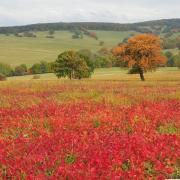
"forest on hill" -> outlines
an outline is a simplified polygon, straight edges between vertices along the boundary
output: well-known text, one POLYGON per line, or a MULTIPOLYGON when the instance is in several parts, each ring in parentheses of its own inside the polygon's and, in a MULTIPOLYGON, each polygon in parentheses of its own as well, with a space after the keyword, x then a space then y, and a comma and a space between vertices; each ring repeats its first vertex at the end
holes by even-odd
POLYGON ((161 20, 157 20, 136 23, 126 24, 115 23, 95 22, 76 22, 68 23, 64 22, 52 23, 44 23, 21 26, 5 27, 0 27, 0 34, 16 33, 20 33, 28 31, 47 31, 52 30, 56 31, 63 30, 72 30, 75 28, 85 28, 91 30, 95 30, 116 31, 135 31, 143 33, 150 32, 157 33, 155 34, 171 32, 176 32, 180 31, 180 19, 165 19, 161 20))

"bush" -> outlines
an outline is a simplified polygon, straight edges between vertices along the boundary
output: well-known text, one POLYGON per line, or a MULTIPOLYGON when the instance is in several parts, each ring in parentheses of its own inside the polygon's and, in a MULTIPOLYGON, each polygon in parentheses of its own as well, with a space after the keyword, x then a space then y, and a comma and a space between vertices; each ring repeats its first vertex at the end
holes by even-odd
POLYGON ((2 63, 0 63, 0 74, 2 74, 6 76, 12 76, 13 74, 13 70, 10 65, 2 63))
POLYGON ((135 67, 131 68, 128 72, 128 74, 139 74, 139 71, 137 67, 135 67))
POLYGON ((45 61, 41 61, 40 63, 37 63, 32 66, 29 70, 31 74, 40 74, 53 72, 53 66, 54 64, 53 63, 49 63, 45 61))
POLYGON ((172 58, 167 61, 167 66, 170 67, 180 67, 180 52, 179 54, 172 56, 172 58))
POLYGON ((5 75, 0 73, 0 81, 5 81, 7 79, 5 75))
POLYGON ((110 57, 108 56, 106 56, 96 55, 95 60, 95 67, 98 68, 107 68, 112 67, 112 61, 110 57))
POLYGON ((21 65, 16 67, 15 66, 14 75, 17 76, 23 76, 27 74, 27 66, 24 64, 21 65))

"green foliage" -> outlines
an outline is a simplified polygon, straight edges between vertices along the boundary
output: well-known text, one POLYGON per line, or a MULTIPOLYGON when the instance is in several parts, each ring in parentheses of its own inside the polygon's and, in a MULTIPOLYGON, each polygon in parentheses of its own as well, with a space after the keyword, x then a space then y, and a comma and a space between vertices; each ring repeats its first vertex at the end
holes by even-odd
POLYGON ((134 66, 134 67, 131 68, 128 72, 128 74, 139 74, 139 68, 134 66))
POLYGON ((94 56, 94 55, 91 50, 87 49, 82 49, 78 51, 79 54, 83 56, 87 57, 92 60, 93 60, 94 56))
POLYGON ((107 50, 109 49, 103 48, 99 50, 97 54, 95 54, 95 67, 98 68, 105 68, 109 67, 108 68, 113 66, 114 62, 114 57, 111 52, 112 51, 107 50))
POLYGON ((41 74, 41 68, 39 63, 37 63, 33 65, 30 69, 30 73, 35 74, 41 74))
POLYGON ((103 56, 97 55, 96 58, 95 63, 95 67, 99 68, 112 67, 112 63, 111 59, 107 56, 103 56))
POLYGON ((59 55, 56 61, 55 66, 55 73, 58 78, 64 77, 68 77, 70 79, 77 79, 86 78, 90 77, 92 73, 94 70, 90 61, 88 57, 85 57, 85 56, 74 51, 67 51, 59 55))
POLYGON ((53 175, 54 171, 54 169, 53 168, 49 168, 51 169, 47 169, 45 172, 45 175, 48 176, 48 177, 53 175))
POLYGON ((175 67, 175 64, 173 56, 172 58, 168 59, 167 63, 167 67, 175 67))
POLYGON ((45 61, 41 61, 40 63, 37 63, 33 65, 30 69, 30 73, 33 74, 41 74, 53 72, 53 66, 54 64, 53 63, 49 63, 45 61))
POLYGON ((144 166, 146 174, 147 175, 153 176, 153 175, 155 172, 153 165, 153 163, 151 162, 145 162, 144 166))
POLYGON ((167 51, 163 54, 168 58, 166 59, 171 59, 173 57, 173 53, 169 51, 167 51))
POLYGON ((164 40, 163 38, 163 48, 165 49, 169 49, 180 48, 180 36, 177 37, 173 39, 171 37, 167 38, 167 36, 164 40))
POLYGON ((123 171, 127 171, 130 170, 131 166, 130 161, 128 160, 124 162, 121 166, 121 167, 123 171))
POLYGON ((169 67, 179 67, 180 69, 180 52, 179 54, 172 56, 169 60, 168 58, 167 65, 169 67))
POLYGON ((108 23, 100 22, 87 22, 67 23, 62 23, 64 22, 56 23, 48 23, 29 25, 25 26, 7 27, 0 27, 0 33, 4 34, 7 33, 12 33, 10 34, 17 33, 21 33, 27 31, 47 31, 68 30, 68 31, 76 28, 80 29, 83 27, 88 27, 88 29, 92 30, 96 30, 115 31, 127 31, 131 30, 141 32, 155 32, 163 30, 162 32, 165 33, 171 32, 172 29, 176 29, 180 28, 180 20, 178 19, 171 19, 167 20, 161 20, 144 22, 131 24, 108 23), (157 30, 157 26, 159 26, 158 28, 157 30))
POLYGON ((94 71, 95 67, 94 60, 94 54, 89 50, 83 49, 85 50, 81 50, 77 52, 81 59, 82 58, 84 60, 89 68, 89 73, 95 72, 94 71))
POLYGON ((169 32, 165 34, 164 36, 165 38, 169 38, 174 34, 172 32, 169 32))
MULTIPOLYGON (((171 178, 176 179, 180 179, 180 162, 177 162, 177 166, 175 167, 175 171, 173 173, 171 178)), ((180 160, 179 159, 179 161, 180 161, 180 160)))
POLYGON ((161 134, 177 134, 179 131, 179 129, 172 124, 168 124, 165 126, 159 126, 158 128, 158 132, 161 134))
POLYGON ((96 128, 100 127, 101 123, 98 119, 97 119, 93 121, 93 127, 96 128))
POLYGON ((175 66, 179 68, 180 68, 180 52, 179 54, 174 56, 173 58, 175 66))
POLYGON ((68 154, 65 158, 65 162, 70 165, 74 163, 76 160, 76 158, 74 154, 68 154))
POLYGON ((15 66, 14 75, 17 76, 22 76, 26 75, 28 70, 26 65, 24 64, 21 65, 16 67, 15 66))
POLYGON ((0 73, 6 76, 12 76, 13 74, 13 70, 11 66, 7 64, 1 63, 0 64, 0 73))

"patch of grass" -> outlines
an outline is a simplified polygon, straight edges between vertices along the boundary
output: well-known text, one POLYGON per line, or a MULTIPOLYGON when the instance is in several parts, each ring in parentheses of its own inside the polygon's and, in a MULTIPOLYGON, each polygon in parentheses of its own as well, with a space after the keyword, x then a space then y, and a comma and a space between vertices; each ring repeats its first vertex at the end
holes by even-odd
POLYGON ((93 127, 96 128, 100 127, 101 123, 98 119, 95 119, 93 122, 93 127))
POLYGON ((130 170, 131 166, 130 161, 128 160, 124 162, 121 166, 121 167, 123 171, 127 171, 130 170))
POLYGON ((164 126, 159 126, 158 128, 158 132, 161 134, 176 134, 180 131, 179 130, 176 126, 175 128, 175 125, 170 123, 171 124, 168 124, 164 126))
POLYGON ((73 154, 68 154, 65 158, 65 162, 70 165, 74 163, 76 160, 76 156, 73 154))
POLYGON ((151 176, 152 176, 156 173, 155 172, 152 162, 145 162, 144 165, 146 175, 151 176))

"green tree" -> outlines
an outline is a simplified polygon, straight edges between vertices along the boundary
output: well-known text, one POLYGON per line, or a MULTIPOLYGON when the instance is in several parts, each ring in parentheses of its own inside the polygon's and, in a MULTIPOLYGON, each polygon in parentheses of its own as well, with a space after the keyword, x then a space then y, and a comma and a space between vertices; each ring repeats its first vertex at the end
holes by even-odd
POLYGON ((96 66, 98 68, 105 68, 112 67, 112 63, 111 59, 107 56, 96 55, 95 67, 96 66))
POLYGON ((32 66, 29 71, 31 72, 29 73, 36 74, 41 74, 53 72, 53 68, 54 64, 53 63, 49 63, 45 61, 41 61, 40 63, 37 63, 32 66))
POLYGON ((178 54, 173 57, 174 65, 175 66, 179 68, 180 68, 180 53, 178 54))
POLYGON ((42 73, 41 69, 41 65, 38 63, 34 64, 30 69, 30 73, 35 74, 41 74, 42 73))
POLYGON ((70 79, 77 79, 86 78, 90 77, 92 72, 91 67, 89 67, 84 57, 82 56, 78 53, 74 51, 66 51, 59 55, 55 63, 55 73, 58 78, 67 77, 70 79))
POLYGON ((102 48, 96 53, 95 58, 95 67, 99 68, 103 68, 112 67, 114 63, 114 58, 113 54, 109 50, 105 48, 102 48))
POLYGON ((173 53, 169 52, 171 51, 167 51, 163 54, 167 57, 167 66, 169 67, 173 67, 174 65, 173 57, 173 53))
POLYGON ((16 67, 15 66, 14 75, 17 76, 22 76, 27 74, 27 66, 24 64, 21 65, 16 67))
POLYGON ((40 65, 41 73, 43 74, 44 73, 48 73, 50 71, 50 67, 49 63, 48 63, 45 61, 41 61, 40 65))
POLYGON ((13 74, 13 70, 11 66, 7 64, 1 63, 0 64, 0 73, 6 76, 12 76, 13 74))
POLYGON ((93 53, 89 50, 88 49, 85 49, 81 50, 77 52, 82 59, 84 59, 84 60, 90 69, 89 73, 90 71, 90 73, 94 72, 95 67, 95 63, 94 58, 95 57, 93 53))
POLYGON ((169 51, 167 51, 163 54, 168 58, 166 59, 171 59, 173 57, 173 53, 169 51))

